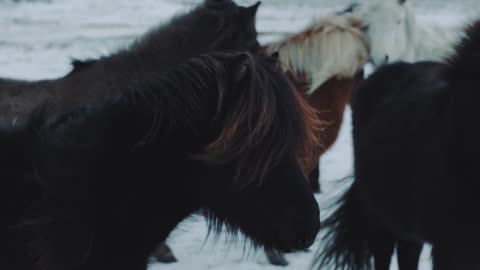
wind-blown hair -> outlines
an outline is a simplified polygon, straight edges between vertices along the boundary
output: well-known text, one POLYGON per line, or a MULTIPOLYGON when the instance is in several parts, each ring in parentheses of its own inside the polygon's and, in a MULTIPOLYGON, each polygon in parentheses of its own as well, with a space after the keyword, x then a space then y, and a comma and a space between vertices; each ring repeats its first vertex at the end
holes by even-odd
MULTIPOLYGON (((240 96, 238 100, 227 105, 224 99, 228 94, 224 93, 225 89, 219 88, 219 100, 217 106, 216 118, 224 117, 224 129, 216 139, 207 146, 204 153, 195 157, 216 165, 221 165, 233 162, 237 164, 237 176, 249 182, 255 179, 263 179, 272 167, 276 166, 278 161, 290 149, 296 149, 296 155, 301 166, 306 172, 313 166, 316 158, 313 150, 319 142, 320 123, 313 110, 297 92, 286 88, 282 85, 290 85, 285 79, 275 74, 270 73, 260 65, 255 65, 255 55, 245 55, 245 70, 246 82, 237 90, 247 94, 240 96), (290 99, 291 107, 282 108, 278 105, 288 103, 290 99), (295 137, 292 131, 299 131, 299 136, 295 137), (289 143, 279 141, 290 137, 289 143), (256 164, 252 166, 252 160, 257 160, 256 164), (284 126, 278 125, 281 120, 284 126)), ((210 66, 216 63, 211 61, 210 66)))
MULTIPOLYGON (((208 87, 213 82, 206 82, 205 78, 213 79, 218 91, 213 120, 219 122, 223 130, 199 153, 194 153, 191 157, 217 166, 236 164, 237 180, 246 183, 263 179, 269 171, 290 149, 294 149, 299 165, 307 171, 314 166, 316 155, 313 150, 318 143, 321 124, 314 111, 301 95, 287 87, 291 84, 278 73, 273 73, 271 68, 264 68, 267 63, 259 64, 264 61, 260 57, 245 53, 236 55, 232 53, 220 53, 200 56, 180 65, 148 87, 149 91, 144 91, 145 87, 140 87, 141 91, 133 92, 130 98, 140 96, 157 115, 150 131, 155 131, 145 137, 154 139, 161 126, 170 131, 177 122, 189 123, 190 130, 197 133, 200 128, 196 126, 198 117, 212 110, 202 105, 210 104, 204 101, 205 95, 210 95, 208 87), (217 58, 240 56, 241 68, 233 77, 217 58), (235 88, 227 88, 225 78, 239 82, 235 88), (181 113, 178 109, 185 105, 190 109, 181 113), (179 88, 175 91, 157 91, 157 89, 171 89, 179 88), (157 110, 162 107, 162 114, 157 110)), ((271 62, 276 60, 266 59, 271 62)))
POLYGON ((216 53, 197 57, 179 65, 171 71, 153 82, 142 82, 140 86, 131 87, 138 90, 123 98, 130 99, 129 103, 136 104, 144 102, 155 114, 155 121, 143 141, 143 144, 166 130, 172 130, 174 126, 180 122, 187 123, 192 132, 198 133, 201 128, 197 126, 199 116, 205 116, 206 112, 214 113, 213 121, 221 122, 222 130, 200 153, 194 153, 191 157, 218 166, 236 163, 237 180, 246 183, 263 179, 269 171, 290 149, 294 149, 299 164, 306 172, 314 166, 316 161, 315 147, 320 143, 319 139, 322 126, 314 110, 299 93, 291 90, 288 80, 273 69, 264 65, 277 65, 274 59, 267 59, 267 64, 261 57, 246 53, 241 54, 227 53, 216 53), (242 68, 233 77, 218 58, 241 57, 242 68), (206 95, 211 95, 209 87, 213 82, 217 87, 217 103, 213 105, 215 112, 204 105, 212 105, 204 100, 206 95), (227 88, 225 78, 240 82, 233 88, 227 88), (170 89, 173 91, 158 91, 158 89, 170 89), (205 81, 207 77, 215 82, 205 81), (180 111, 185 106, 190 109, 180 111))
POLYGON ((480 58, 480 20, 475 20, 468 25, 465 30, 463 37, 454 48, 455 53, 446 61, 450 65, 449 71, 449 75, 450 79, 457 80, 469 79, 478 80, 480 73, 477 68, 480 58))
POLYGON ((301 33, 290 36, 286 39, 266 46, 266 52, 271 53, 275 51, 279 51, 283 70, 298 75, 305 75, 309 83, 307 93, 311 94, 330 78, 334 77, 340 79, 354 77, 359 71, 363 69, 363 65, 367 62, 369 55, 369 47, 363 31, 363 24, 360 20, 353 16, 348 15, 328 17, 315 22, 301 33))

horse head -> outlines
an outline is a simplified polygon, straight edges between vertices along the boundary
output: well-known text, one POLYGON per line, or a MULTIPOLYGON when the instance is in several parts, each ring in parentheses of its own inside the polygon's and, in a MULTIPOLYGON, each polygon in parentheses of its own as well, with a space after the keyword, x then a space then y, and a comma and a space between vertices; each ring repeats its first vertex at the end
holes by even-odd
POLYGON ((210 48, 214 49, 218 51, 225 50, 246 50, 254 51, 258 50, 260 46, 257 40, 257 34, 255 26, 257 12, 261 2, 258 2, 248 7, 239 6, 230 0, 207 0, 198 8, 205 11, 204 16, 213 16, 215 27, 208 26, 202 27, 202 31, 210 31, 212 36, 217 36, 216 40, 210 48))
POLYGON ((412 42, 415 32, 412 27, 415 27, 415 18, 409 2, 404 0, 369 0, 356 5, 352 9, 352 13, 362 19, 365 27, 365 31, 370 48, 370 60, 376 66, 380 66, 385 64, 402 60, 408 60, 409 57, 412 57, 412 42))
POLYGON ((223 77, 224 92, 220 94, 215 115, 214 135, 202 152, 193 157, 201 163, 200 169, 209 183, 203 190, 205 196, 203 203, 209 214, 210 229, 217 231, 224 225, 231 231, 239 230, 249 236, 254 243, 285 251, 298 250, 310 246, 319 228, 318 207, 312 195, 305 173, 313 166, 316 159, 314 147, 318 142, 318 133, 319 123, 314 112, 300 95, 292 89, 277 62, 278 54, 274 53, 271 57, 264 58, 245 53, 219 55, 225 73, 223 77))

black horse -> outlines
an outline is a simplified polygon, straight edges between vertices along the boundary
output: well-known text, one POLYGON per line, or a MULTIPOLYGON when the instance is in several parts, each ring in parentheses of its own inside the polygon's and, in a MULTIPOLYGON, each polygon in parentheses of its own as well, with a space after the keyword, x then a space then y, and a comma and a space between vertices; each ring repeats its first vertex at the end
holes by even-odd
MULTIPOLYGON (((0 242, 12 247, 9 243, 19 242, 16 233, 14 227, 19 221, 20 216, 17 210, 27 207, 36 196, 38 187, 25 175, 31 173, 22 150, 25 144, 22 137, 9 136, 12 134, 26 133, 25 126, 31 112, 48 99, 54 98, 63 101, 55 103, 56 109, 50 108, 51 118, 65 110, 70 110, 72 106, 82 106, 86 104, 101 104, 105 101, 128 90, 135 80, 141 81, 144 75, 165 72, 177 64, 199 54, 215 51, 236 49, 254 51, 258 50, 257 34, 255 28, 255 16, 259 3, 249 7, 240 7, 230 0, 207 0, 190 12, 172 19, 169 23, 152 30, 129 47, 99 60, 73 61, 74 70, 63 78, 41 81, 21 81, 9 79, 0 79, 0 143, 2 147, 0 158, 2 165, 0 177, 5 180, 1 203, 1 210, 5 218, 0 221, 0 242), (85 82, 99 77, 103 78, 85 87, 85 82), (111 87, 115 84, 124 87, 111 87)), ((21 248, 16 252, 10 248, 8 252, 0 252, 0 266, 5 265, 15 269, 28 269, 32 263, 21 248)))
POLYGON ((411 245, 411 269, 416 269, 421 243, 432 243, 432 255, 434 270, 453 269, 479 269, 480 263, 476 257, 480 252, 479 220, 476 214, 480 204, 478 193, 480 186, 477 176, 480 148, 478 141, 480 130, 475 125, 478 116, 480 80, 480 21, 476 21, 467 29, 465 38, 456 48, 456 53, 445 64, 428 62, 412 64, 400 63, 389 65, 379 70, 361 85, 353 99, 353 125, 355 168, 355 181, 339 203, 339 208, 325 223, 328 229, 326 247, 319 258, 320 266, 333 263, 337 266, 333 269, 371 269, 371 256, 379 256, 389 260, 393 247, 381 249, 382 241, 377 241, 384 234, 388 235, 383 244, 388 243, 389 239, 405 241, 411 245))
MULTIPOLYGON (((313 143, 317 143, 317 119, 313 111, 291 87, 273 58, 264 59, 250 54, 233 52, 211 54, 192 59, 161 75, 153 74, 131 82, 128 87, 133 90, 101 106, 87 106, 62 115, 52 120, 49 113, 53 103, 47 103, 32 119, 26 141, 31 142, 26 149, 26 156, 31 156, 36 179, 43 193, 42 198, 29 209, 20 229, 30 232, 34 241, 30 243, 42 269, 146 269, 147 258, 155 247, 165 239, 173 228, 188 215, 200 209, 206 210, 212 232, 218 232, 225 224, 231 233, 241 231, 252 239, 255 244, 284 251, 302 250, 312 244, 319 229, 319 210, 302 167, 312 165, 315 155, 309 153, 313 143)), ((100 77, 83 83, 85 87, 104 78, 100 77)))

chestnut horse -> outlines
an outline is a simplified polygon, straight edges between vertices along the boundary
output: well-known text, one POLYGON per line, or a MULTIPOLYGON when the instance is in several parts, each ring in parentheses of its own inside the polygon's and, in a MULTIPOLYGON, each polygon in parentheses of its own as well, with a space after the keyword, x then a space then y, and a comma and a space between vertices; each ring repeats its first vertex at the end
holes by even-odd
MULTIPOLYGON (((315 22, 301 33, 292 35, 280 41, 263 46, 262 51, 266 54, 270 54, 276 51, 280 52, 280 61, 284 71, 294 86, 309 102, 317 111, 319 118, 328 124, 324 129, 322 143, 316 150, 320 156, 333 145, 338 135, 346 105, 350 102, 353 90, 363 77, 363 65, 367 62, 369 55, 369 48, 364 36, 363 22, 350 15, 327 17, 315 22)), ((318 165, 313 171, 309 172, 313 187, 316 192, 320 192, 319 177, 320 173, 318 165)))
MULTIPOLYGON (((348 14, 347 15, 327 17, 315 22, 300 33, 292 35, 280 41, 265 45, 261 49, 266 55, 276 51, 280 52, 280 62, 284 71, 296 90, 306 97, 311 106, 316 109, 319 119, 324 122, 321 144, 317 145, 315 150, 318 157, 315 168, 308 172, 312 188, 316 192, 320 192, 319 175, 320 177, 319 159, 336 141, 342 122, 345 109, 350 102, 353 91, 363 76, 363 65, 367 62, 369 55, 369 48, 364 36, 363 22, 348 14)), ((267 256, 272 264, 279 265, 287 265, 288 263, 280 252, 267 251, 267 256)))

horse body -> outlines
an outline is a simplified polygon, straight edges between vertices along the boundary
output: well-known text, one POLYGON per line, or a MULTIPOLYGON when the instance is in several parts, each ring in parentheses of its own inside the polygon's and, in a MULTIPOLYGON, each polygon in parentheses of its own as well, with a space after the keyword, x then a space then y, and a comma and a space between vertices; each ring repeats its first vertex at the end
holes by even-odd
MULTIPOLYGON (((435 134, 447 124, 442 120, 450 113, 448 107, 444 105, 448 98, 444 90, 446 82, 442 80, 431 80, 440 76, 445 67, 438 63, 419 63, 412 65, 403 63, 395 64, 374 74, 371 81, 384 83, 381 85, 371 85, 367 83, 358 89, 362 91, 351 110, 354 114, 354 135, 356 139, 354 149, 356 158, 355 163, 356 187, 358 194, 364 195, 366 189, 378 188, 368 196, 362 196, 358 199, 366 205, 377 204, 380 200, 385 208, 381 213, 373 213, 374 217, 386 218, 378 221, 382 224, 396 224, 395 234, 407 239, 418 239, 417 232, 428 232, 427 228, 432 228, 442 220, 433 219, 432 215, 437 214, 431 209, 445 209, 442 204, 432 205, 423 202, 426 196, 436 202, 445 202, 449 200, 440 200, 443 194, 435 194, 431 187, 443 183, 437 180, 444 177, 448 164, 442 149, 437 145, 448 145, 448 136, 439 136, 435 134), (396 77, 409 78, 401 83, 389 84, 396 77), (438 167, 438 170, 425 170, 433 167, 438 167), (392 184, 401 183, 400 187, 392 184), (398 170, 399 165, 405 168, 398 170), (420 178, 426 180, 416 181, 420 178)), ((432 239, 432 237, 422 233, 422 239, 432 239)))
POLYGON ((480 147, 476 141, 480 131, 472 124, 478 113, 478 89, 479 85, 477 68, 480 37, 480 21, 471 24, 465 38, 456 49, 456 53, 445 63, 436 62, 402 63, 392 64, 380 69, 359 86, 352 105, 355 164, 355 181, 342 199, 337 210, 325 223, 330 230, 325 239, 330 242, 320 259, 322 265, 331 262, 336 264, 335 269, 371 269, 370 257, 375 256, 375 269, 388 269, 393 248, 388 248, 389 243, 412 243, 411 252, 416 253, 410 259, 410 265, 401 269, 416 269, 421 243, 429 243, 433 245, 432 253, 434 269, 478 269, 479 264, 475 258, 479 251, 477 243, 480 239, 478 231, 479 221, 474 213, 478 210, 478 183, 475 179, 480 147), (380 266, 382 260, 387 264, 380 266))

